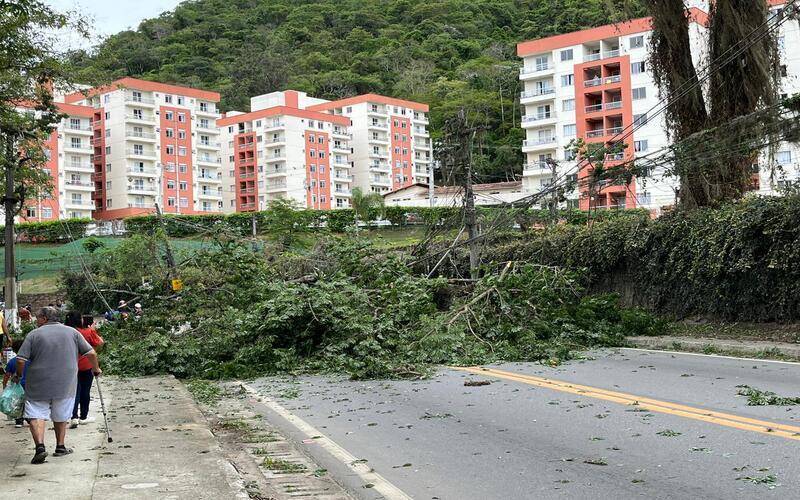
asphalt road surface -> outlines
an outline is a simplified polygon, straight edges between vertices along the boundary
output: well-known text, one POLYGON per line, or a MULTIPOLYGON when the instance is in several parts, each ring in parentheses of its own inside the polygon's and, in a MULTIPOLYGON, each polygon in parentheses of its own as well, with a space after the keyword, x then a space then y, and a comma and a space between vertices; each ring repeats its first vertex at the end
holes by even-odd
POLYGON ((265 378, 249 383, 249 389, 265 403, 264 417, 290 434, 337 479, 362 498, 469 499, 630 498, 800 498, 800 406, 749 406, 737 387, 743 385, 787 396, 800 396, 800 364, 623 349, 593 353, 594 358, 552 368, 533 363, 509 363, 467 371, 444 368, 431 380, 354 382, 338 378, 308 377, 293 380, 265 378), (381 480, 377 485, 351 471, 354 456, 381 480), (490 381, 490 385, 464 386, 466 381, 490 381))

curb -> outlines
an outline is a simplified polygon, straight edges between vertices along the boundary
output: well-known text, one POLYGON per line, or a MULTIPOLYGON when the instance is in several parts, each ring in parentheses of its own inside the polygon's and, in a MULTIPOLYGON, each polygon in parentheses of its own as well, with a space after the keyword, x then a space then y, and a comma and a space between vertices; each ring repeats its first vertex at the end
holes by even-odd
POLYGON ((743 341, 707 338, 677 337, 628 337, 627 340, 630 347, 660 350, 668 350, 750 357, 757 358, 800 361, 800 344, 753 341, 743 341))

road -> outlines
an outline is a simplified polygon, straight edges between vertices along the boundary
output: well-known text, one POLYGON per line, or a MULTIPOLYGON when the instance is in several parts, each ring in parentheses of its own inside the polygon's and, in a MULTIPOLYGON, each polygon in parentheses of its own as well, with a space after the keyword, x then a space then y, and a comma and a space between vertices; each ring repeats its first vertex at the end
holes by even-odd
POLYGON ((748 406, 746 398, 736 394, 742 384, 788 396, 800 396, 800 364, 796 364, 624 349, 592 353, 593 359, 570 362, 554 368, 532 363, 508 363, 470 372, 444 367, 430 380, 354 382, 335 378, 307 377, 292 380, 265 378, 251 382, 248 387, 265 402, 264 418, 293 435, 311 455, 331 470, 331 474, 364 498, 390 497, 423 499, 632 498, 795 498, 800 490, 800 406, 748 406), (358 457, 382 482, 376 486, 344 465, 349 458, 358 457), (467 387, 464 382, 490 380, 490 385, 467 387))

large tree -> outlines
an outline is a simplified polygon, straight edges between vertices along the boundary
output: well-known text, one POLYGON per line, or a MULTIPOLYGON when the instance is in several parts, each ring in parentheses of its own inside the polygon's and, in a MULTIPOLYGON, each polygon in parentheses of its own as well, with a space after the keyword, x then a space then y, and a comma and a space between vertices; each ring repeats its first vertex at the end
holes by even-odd
POLYGON ((751 186, 752 172, 751 167, 757 152, 747 148, 736 147, 728 141, 716 149, 705 143, 704 148, 710 153, 699 159, 695 150, 700 145, 692 137, 710 138, 702 131, 730 123, 775 103, 777 92, 776 33, 766 28, 768 12, 766 2, 749 0, 716 0, 709 15, 708 34, 708 60, 700 63, 708 69, 699 77, 695 68, 690 43, 690 13, 684 9, 682 2, 671 0, 647 0, 646 4, 653 17, 650 64, 663 99, 667 102, 666 119, 673 141, 682 146, 675 149, 675 162, 672 173, 679 178, 679 205, 686 209, 715 205, 725 201, 740 198, 751 186), (706 88, 708 98, 703 97, 706 88))

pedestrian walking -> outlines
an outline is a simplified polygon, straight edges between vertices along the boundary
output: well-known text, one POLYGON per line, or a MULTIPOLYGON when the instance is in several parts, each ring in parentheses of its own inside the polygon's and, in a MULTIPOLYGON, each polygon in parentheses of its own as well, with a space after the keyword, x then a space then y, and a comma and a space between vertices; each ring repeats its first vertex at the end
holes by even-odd
POLYGON ((45 420, 52 420, 55 432, 56 444, 54 456, 58 457, 70 454, 73 451, 65 446, 66 432, 74 405, 77 385, 78 361, 79 356, 86 356, 91 365, 95 377, 102 373, 94 350, 78 331, 60 323, 60 312, 54 308, 43 307, 37 317, 37 328, 30 332, 23 343, 17 356, 16 379, 24 372, 26 377, 26 398, 23 417, 28 420, 33 441, 35 445, 35 453, 31 463, 42 464, 48 456, 44 442, 45 420), (25 372, 25 362, 29 362, 25 372))
MULTIPOLYGON (((88 417, 91 389, 94 377, 91 363, 86 356, 82 356, 78 361, 77 387, 70 425, 72 429, 77 428, 79 424, 86 424, 94 421, 94 417, 88 417)), ((76 329, 91 346, 96 350, 104 344, 104 341, 92 326, 92 316, 83 316, 79 313, 74 311, 67 314, 65 325, 76 329)))

